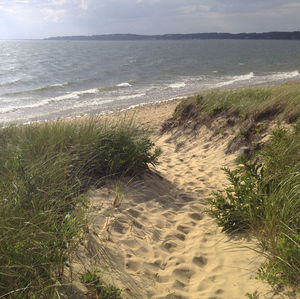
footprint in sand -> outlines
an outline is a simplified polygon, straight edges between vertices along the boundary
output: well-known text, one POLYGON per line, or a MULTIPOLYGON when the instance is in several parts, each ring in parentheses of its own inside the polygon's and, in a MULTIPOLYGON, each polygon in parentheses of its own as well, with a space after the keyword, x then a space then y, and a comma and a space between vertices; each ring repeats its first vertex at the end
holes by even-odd
POLYGON ((173 275, 179 279, 181 280, 179 281, 184 281, 185 283, 189 283, 190 280, 195 273, 194 271, 187 267, 180 267, 182 268, 178 268, 172 271, 173 275))
POLYGON ((143 225, 137 221, 135 220, 133 220, 132 223, 136 228, 141 229, 143 228, 143 225))
POLYGON ((157 270, 161 269, 161 261, 159 260, 156 261, 151 263, 152 262, 147 262, 143 263, 145 269, 147 269, 151 271, 159 271, 157 270))
POLYGON ((202 220, 203 219, 203 215, 202 215, 198 213, 193 213, 189 214, 189 217, 194 220, 197 221, 202 220))
POLYGON ((129 214, 133 217, 136 218, 140 216, 140 212, 136 210, 132 209, 128 209, 127 212, 129 214))
POLYGON ((207 263, 207 258, 206 258, 202 256, 195 256, 192 261, 195 264, 200 267, 204 267, 207 263))
POLYGON ((185 235, 181 234, 176 234, 175 237, 182 241, 185 241, 186 238, 185 235))
POLYGON ((185 234, 188 234, 191 230, 191 228, 187 226, 182 225, 178 225, 177 228, 177 230, 185 234))
POLYGON ((175 251, 177 246, 178 246, 175 242, 171 241, 167 241, 161 245, 162 249, 164 249, 164 250, 169 252, 170 253, 174 252, 175 251))
POLYGON ((124 234, 128 231, 129 227, 127 222, 122 221, 118 220, 117 220, 113 223, 112 228, 112 230, 117 233, 120 234, 124 234))
POLYGON ((172 240, 176 239, 175 240, 179 239, 181 241, 185 241, 186 238, 184 234, 179 233, 175 234, 177 233, 173 234, 170 234, 165 237, 166 240, 172 240))
POLYGON ((125 265, 128 270, 136 272, 137 270, 141 269, 141 265, 138 261, 132 260, 127 260, 125 264, 125 265))
POLYGON ((178 280, 175 280, 175 281, 172 286, 173 288, 181 290, 185 288, 186 286, 187 285, 178 280))

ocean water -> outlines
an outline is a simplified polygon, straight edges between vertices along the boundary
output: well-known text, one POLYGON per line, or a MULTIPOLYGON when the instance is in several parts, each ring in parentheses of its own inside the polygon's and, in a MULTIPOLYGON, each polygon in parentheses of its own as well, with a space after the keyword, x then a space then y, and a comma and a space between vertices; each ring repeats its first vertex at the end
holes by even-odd
POLYGON ((228 88, 277 83, 287 80, 300 80, 300 41, 210 40, 168 41, 39 41, 0 41, 0 123, 37 121, 80 116, 124 109, 137 105, 166 100, 216 88, 228 88))

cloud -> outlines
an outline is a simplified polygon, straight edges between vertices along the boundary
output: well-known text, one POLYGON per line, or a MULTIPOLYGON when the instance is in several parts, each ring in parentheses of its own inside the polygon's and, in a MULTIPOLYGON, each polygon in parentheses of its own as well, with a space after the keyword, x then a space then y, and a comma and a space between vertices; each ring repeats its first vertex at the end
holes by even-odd
POLYGON ((86 0, 81 0, 80 3, 79 7, 83 10, 88 10, 88 1, 86 0))
POLYGON ((45 5, 59 6, 62 6, 67 3, 67 0, 53 0, 49 3, 45 5))
POLYGON ((300 30, 300 1, 296 0, 164 0, 0 0, 0 26, 5 26, 5 30, 0 28, 0 38, 2 38, 1 31, 6 36, 10 34, 10 28, 14 28, 11 34, 20 37, 30 35, 34 37, 43 37, 51 35, 63 35, 117 33, 159 34, 168 33, 210 32, 214 31, 221 32, 257 32, 277 30, 300 30))
POLYGON ((42 14, 43 15, 45 20, 55 22, 53 23, 57 23, 61 21, 65 13, 65 10, 61 9, 54 9, 48 8, 44 8, 40 10, 42 14))

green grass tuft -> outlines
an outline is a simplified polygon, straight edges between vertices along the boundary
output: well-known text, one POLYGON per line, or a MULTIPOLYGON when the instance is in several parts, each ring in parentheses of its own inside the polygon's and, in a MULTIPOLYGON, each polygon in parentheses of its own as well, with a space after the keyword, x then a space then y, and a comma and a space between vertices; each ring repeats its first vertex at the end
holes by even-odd
POLYGON ((121 122, 115 125, 110 125, 95 118, 68 122, 55 122, 22 126, 12 126, 0 129, 0 208, 1 212, 0 223, 0 297, 25 298, 32 296, 41 298, 54 296, 56 289, 55 285, 59 284, 65 267, 84 232, 86 225, 84 211, 88 200, 84 194, 92 185, 102 184, 106 178, 113 177, 132 176, 148 168, 148 164, 155 164, 160 153, 159 149, 153 149, 154 145, 150 140, 147 132, 140 129, 129 122, 121 122))

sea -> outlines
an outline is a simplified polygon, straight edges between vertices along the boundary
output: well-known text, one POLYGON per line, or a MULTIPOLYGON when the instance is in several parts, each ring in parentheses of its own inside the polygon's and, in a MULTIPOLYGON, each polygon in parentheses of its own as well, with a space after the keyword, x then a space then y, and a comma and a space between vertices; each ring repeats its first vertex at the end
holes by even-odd
POLYGON ((9 41, 0 41, 0 122, 3 126, 8 123, 24 123, 74 117, 112 112, 150 103, 160 102, 187 96, 208 90, 281 83, 288 80, 300 80, 300 41, 260 40, 195 40, 173 41, 99 41, 11 40, 9 41))

